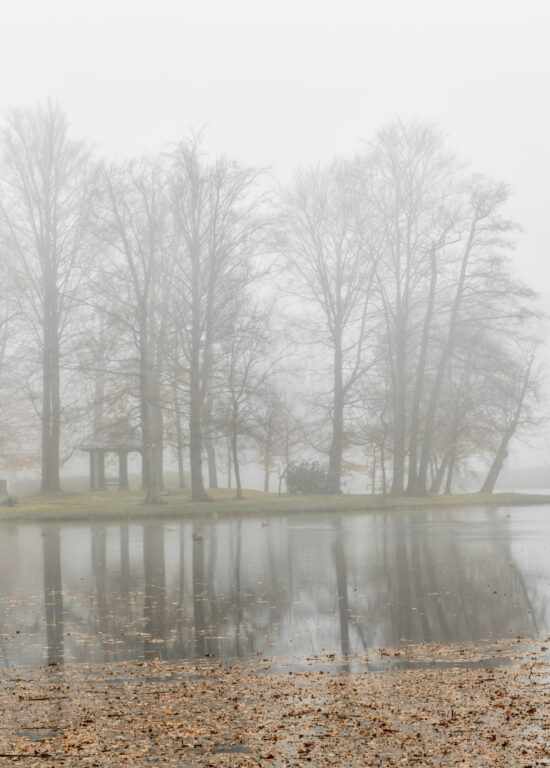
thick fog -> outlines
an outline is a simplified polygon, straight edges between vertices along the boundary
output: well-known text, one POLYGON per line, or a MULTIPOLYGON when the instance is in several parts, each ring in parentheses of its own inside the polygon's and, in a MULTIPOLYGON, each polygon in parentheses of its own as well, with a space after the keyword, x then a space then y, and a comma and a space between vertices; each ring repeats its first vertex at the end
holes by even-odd
POLYGON ((143 482, 153 502, 164 485, 192 486, 195 499, 219 485, 277 490, 289 467, 318 461, 324 490, 392 491, 414 495, 465 488, 492 490, 506 461, 513 467, 549 463, 544 429, 548 234, 545 183, 549 175, 546 28, 549 13, 543 3, 331 3, 175 2, 78 5, 24 2, 10 9, 0 31, 1 97, 0 237, 2 245, 1 450, 4 469, 22 479, 40 476, 42 490, 58 491, 61 476, 87 475, 93 487, 143 482))

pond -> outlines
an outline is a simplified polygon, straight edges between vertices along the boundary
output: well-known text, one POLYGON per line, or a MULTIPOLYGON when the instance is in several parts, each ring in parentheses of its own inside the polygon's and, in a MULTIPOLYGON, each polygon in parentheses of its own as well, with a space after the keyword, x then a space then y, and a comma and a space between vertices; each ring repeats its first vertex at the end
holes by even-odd
POLYGON ((410 643, 496 640, 520 635, 533 637, 550 630, 550 515, 548 506, 498 509, 413 510, 406 512, 288 515, 269 518, 167 520, 146 522, 81 524, 0 524, 0 662, 1 666, 72 662, 109 662, 157 657, 169 659, 280 657, 295 660, 322 653, 359 654, 376 647, 398 647, 410 643))

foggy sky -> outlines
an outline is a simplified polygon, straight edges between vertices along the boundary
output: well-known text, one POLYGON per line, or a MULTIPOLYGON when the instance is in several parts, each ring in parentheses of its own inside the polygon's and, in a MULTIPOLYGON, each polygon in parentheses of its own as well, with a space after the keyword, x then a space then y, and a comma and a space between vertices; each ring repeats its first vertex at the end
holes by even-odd
POLYGON ((159 149, 181 137, 191 126, 206 127, 206 147, 213 152, 225 152, 251 164, 272 168, 276 176, 284 181, 297 164, 353 152, 385 122, 397 117, 433 120, 447 132, 450 144, 478 171, 507 181, 515 192, 510 212, 523 224, 516 257, 518 274, 544 295, 544 309, 550 312, 550 228, 548 184, 550 180, 549 55, 547 42, 550 6, 545 0, 159 0, 96 0, 86 3, 79 0, 20 0, 3 4, 0 31, 0 107, 32 104, 50 97, 60 101, 68 113, 76 136, 89 135, 101 153, 111 156, 159 149))

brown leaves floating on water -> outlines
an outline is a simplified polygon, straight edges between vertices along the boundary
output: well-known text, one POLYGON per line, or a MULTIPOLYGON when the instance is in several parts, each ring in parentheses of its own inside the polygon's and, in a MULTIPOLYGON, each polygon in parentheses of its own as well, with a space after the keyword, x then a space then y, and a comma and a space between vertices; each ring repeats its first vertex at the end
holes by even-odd
MULTIPOLYGON (((0 694, 0 766, 21 765, 44 768, 56 767, 185 766, 248 768, 254 766, 363 766, 451 766, 465 768, 543 765, 550 763, 550 748, 547 744, 550 686, 546 687, 547 665, 525 653, 518 664, 497 668, 400 669, 352 674, 342 672, 338 661, 325 658, 323 667, 289 674, 281 665, 276 671, 246 663, 230 666, 210 661, 177 665, 156 660, 134 664, 46 668, 39 670, 2 671, 0 694)), ((433 646, 433 658, 479 659, 479 649, 448 649, 433 646)), ((425 659, 430 649, 423 645, 422 652, 425 659)))

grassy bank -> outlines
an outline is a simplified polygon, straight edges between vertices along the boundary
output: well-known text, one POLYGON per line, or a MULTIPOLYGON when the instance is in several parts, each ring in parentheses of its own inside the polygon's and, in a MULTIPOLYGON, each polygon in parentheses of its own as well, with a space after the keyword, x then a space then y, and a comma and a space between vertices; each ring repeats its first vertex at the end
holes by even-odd
POLYGON ((337 512, 353 512, 419 508, 443 508, 461 506, 487 507, 550 504, 550 496, 544 495, 511 493, 438 495, 424 498, 411 498, 388 495, 364 495, 354 494, 335 496, 293 496, 255 491, 244 491, 244 500, 236 500, 232 490, 221 489, 209 492, 213 501, 202 503, 191 503, 190 491, 168 491, 163 497, 163 503, 159 505, 147 505, 143 503, 143 491, 96 491, 84 493, 61 493, 53 495, 39 495, 23 497, 15 507, 0 506, 0 520, 59 520, 124 519, 203 515, 231 516, 236 515, 267 516, 279 513, 328 511, 337 512))

